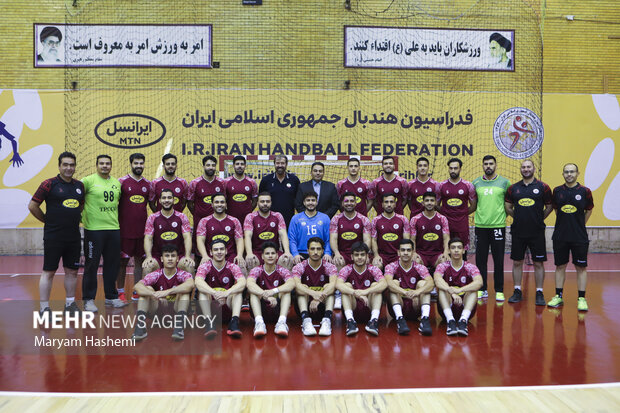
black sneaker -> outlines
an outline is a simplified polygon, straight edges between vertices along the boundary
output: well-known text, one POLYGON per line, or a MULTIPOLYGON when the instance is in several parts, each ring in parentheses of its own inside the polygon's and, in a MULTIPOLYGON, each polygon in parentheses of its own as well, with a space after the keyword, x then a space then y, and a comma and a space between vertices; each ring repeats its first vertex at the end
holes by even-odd
POLYGON ((212 339, 216 337, 217 336, 217 332, 215 328, 210 324, 212 323, 207 322, 207 325, 205 329, 204 337, 208 339, 212 339))
POLYGON ((145 325, 144 327, 136 326, 135 330, 131 338, 135 340, 135 341, 139 341, 142 340, 147 337, 148 334, 145 325))
POLYGON ((453 320, 448 321, 447 331, 446 334, 450 336, 457 335, 458 333, 458 329, 456 320, 453 319, 453 320))
POLYGON ((540 306, 546 306, 546 303, 543 292, 541 291, 536 291, 535 305, 540 306))
POLYGON ((460 320, 459 320, 457 324, 457 328, 458 334, 465 336, 468 336, 468 324, 467 320, 462 319, 460 320))
POLYGON ((378 336, 379 332, 379 330, 378 319, 375 318, 370 320, 367 324, 365 328, 366 331, 371 334, 371 335, 378 336))
POLYGON ((349 336, 356 334, 359 330, 355 321, 356 320, 350 319, 347 321, 346 335, 349 336))
POLYGON ((50 307, 46 307, 38 312, 42 316, 47 312, 48 314, 49 312, 49 315, 50 319, 52 315, 52 311, 50 307))
POLYGON ((397 330, 398 334, 403 335, 407 335, 411 332, 404 317, 401 317, 396 320, 397 326, 397 330))
POLYGON ((184 331, 182 327, 181 327, 174 328, 174 329, 171 337, 175 340, 184 340, 184 331))
POLYGON ((78 306, 76 302, 75 301, 70 304, 65 306, 64 309, 65 312, 70 314, 72 315, 81 313, 81 311, 78 306))
POLYGON ((513 294, 508 300, 509 303, 516 303, 522 301, 522 291, 519 289, 515 289, 513 294))
POLYGON ((421 334, 425 336, 431 336, 432 334, 432 330, 429 317, 422 317, 420 320, 420 324, 418 329, 421 334))
POLYGON ((242 333, 239 327, 239 321, 238 317, 234 316, 235 317, 232 317, 228 325, 227 335, 237 338, 241 338, 242 334, 242 333))

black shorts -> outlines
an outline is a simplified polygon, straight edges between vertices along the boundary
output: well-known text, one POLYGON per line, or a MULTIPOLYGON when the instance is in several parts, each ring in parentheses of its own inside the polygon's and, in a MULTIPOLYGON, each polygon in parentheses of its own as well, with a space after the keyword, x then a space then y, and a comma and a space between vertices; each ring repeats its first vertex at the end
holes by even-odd
POLYGON ((524 259, 527 247, 529 247, 532 256, 532 260, 536 262, 543 262, 547 260, 546 245, 545 233, 542 230, 539 235, 531 237, 526 237, 512 236, 512 245, 510 258, 515 261, 520 261, 524 259))
POLYGON ((79 268, 81 252, 81 240, 79 239, 73 241, 51 240, 44 240, 44 258, 43 271, 57 271, 61 257, 63 262, 63 267, 76 270, 79 268))
POLYGON ((587 258, 589 242, 572 242, 555 240, 553 241, 554 261, 555 265, 558 266, 566 264, 569 262, 569 252, 572 256, 572 263, 576 266, 583 267, 587 267, 587 258))

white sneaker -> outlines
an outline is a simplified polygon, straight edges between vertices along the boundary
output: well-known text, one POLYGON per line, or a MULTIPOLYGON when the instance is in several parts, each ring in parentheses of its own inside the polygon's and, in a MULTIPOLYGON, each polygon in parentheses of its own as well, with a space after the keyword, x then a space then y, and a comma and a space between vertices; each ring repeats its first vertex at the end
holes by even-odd
POLYGON ((308 317, 303 321, 302 326, 302 331, 305 336, 314 336, 318 333, 312 323, 312 320, 308 317))
POLYGON ((277 322, 275 326, 274 333, 282 337, 288 337, 289 328, 288 327, 285 321, 283 322, 277 322))
POLYGON ((265 323, 261 321, 255 323, 254 332, 253 334, 255 338, 257 338, 265 336, 267 332, 265 323))
POLYGON ((98 312, 98 308, 96 306, 94 302, 94 300, 87 300, 84 305, 84 311, 91 312, 98 312))
POLYGON ((342 296, 340 292, 341 291, 336 291, 335 294, 334 309, 337 310, 341 310, 342 308, 342 296))
POLYGON ((114 299, 105 299, 105 305, 107 306, 111 306, 115 308, 120 308, 124 307, 128 305, 128 302, 126 302, 118 298, 114 299))
POLYGON ((323 319, 321 323, 321 326, 319 331, 319 335, 322 336, 330 336, 332 333, 331 324, 331 320, 329 319, 323 319))

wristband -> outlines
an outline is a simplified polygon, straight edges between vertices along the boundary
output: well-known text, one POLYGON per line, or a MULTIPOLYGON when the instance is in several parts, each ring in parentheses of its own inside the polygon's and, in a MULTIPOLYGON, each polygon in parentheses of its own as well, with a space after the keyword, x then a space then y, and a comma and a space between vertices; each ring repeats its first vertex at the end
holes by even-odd
POLYGON ((275 294, 279 293, 279 288, 275 287, 277 288, 274 288, 273 290, 275 294))

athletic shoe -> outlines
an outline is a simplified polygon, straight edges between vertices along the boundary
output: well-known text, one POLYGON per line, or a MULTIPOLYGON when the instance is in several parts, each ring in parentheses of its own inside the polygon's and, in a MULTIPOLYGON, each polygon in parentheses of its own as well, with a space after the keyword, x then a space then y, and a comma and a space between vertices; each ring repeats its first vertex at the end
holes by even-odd
POLYGON ((496 292, 496 298, 495 296, 496 301, 501 302, 505 301, 505 296, 503 292, 496 292))
POLYGON ((253 334, 255 338, 259 338, 265 336, 267 332, 265 323, 261 321, 262 322, 256 322, 255 325, 253 334))
POLYGON ((346 335, 349 336, 356 334, 359 330, 355 321, 356 320, 350 319, 347 321, 346 335))
POLYGON ((400 316, 396 321, 397 327, 397 333, 400 335, 407 335, 411 332, 404 317, 400 316))
POLYGON ((337 310, 341 310, 342 306, 342 297, 340 291, 336 291, 335 294, 334 309, 337 310))
POLYGON ((551 307, 556 308, 560 306, 563 306, 563 298, 558 295, 555 295, 547 304, 547 306, 551 307))
POLYGON ((138 294, 136 291, 133 291, 132 296, 132 300, 134 301, 138 301, 140 296, 138 294))
POLYGON ((462 319, 460 320, 459 320, 457 324, 457 328, 458 334, 465 336, 468 336, 468 324, 467 320, 462 319))
POLYGON ((578 300, 578 307, 577 305, 578 311, 588 311, 588 305, 585 297, 579 297, 578 300))
POLYGON ((147 332, 146 327, 142 327, 136 326, 135 330, 132 336, 132 339, 136 340, 134 341, 138 341, 142 340, 147 337, 148 333, 147 332))
POLYGON ((377 336, 378 336, 379 332, 378 318, 374 318, 369 321, 365 327, 365 330, 372 335, 377 336))
POLYGON ((281 322, 279 322, 281 321, 277 322, 274 329, 274 333, 279 336, 282 337, 288 337, 289 328, 288 327, 285 321, 281 322))
POLYGON ((126 297, 124 292, 119 292, 118 295, 118 299, 119 299, 124 302, 127 302, 126 297))
POLYGON ((204 337, 207 339, 212 339, 216 337, 218 333, 217 334, 217 330, 210 324, 212 323, 207 323, 207 325, 205 329, 204 337))
POLYGON ((488 298, 488 291, 486 290, 482 290, 484 291, 478 291, 478 299, 481 299, 488 298))
POLYGON ((446 334, 450 336, 457 335, 458 333, 458 329, 456 320, 453 319, 449 321, 448 322, 447 330, 446 334))
POLYGON ((120 300, 119 298, 115 299, 105 299, 105 305, 107 306, 111 306, 115 308, 120 308, 124 307, 129 304, 128 303, 120 300))
POLYGON ((432 334, 432 330, 429 317, 421 317, 419 326, 418 330, 422 335, 427 336, 431 336, 432 334))
POLYGON ((320 329, 318 334, 321 336, 330 336, 332 333, 331 324, 331 320, 329 319, 323 319, 321 323, 320 329))
POLYGON ((311 318, 308 317, 303 320, 302 325, 302 331, 304 336, 314 336, 318 333, 317 332, 314 326, 313 326, 311 318))
POLYGON ((91 312, 97 312, 98 310, 94 302, 94 300, 87 300, 84 305, 84 311, 91 312))
POLYGON ((174 328, 173 332, 171 336, 174 340, 179 340, 177 341, 184 340, 184 331, 182 327, 177 327, 179 328, 174 328))
POLYGON ((70 315, 76 314, 80 314, 81 312, 76 302, 74 300, 71 304, 67 305, 65 305, 64 310, 67 313, 72 314, 70 315))
POLYGON ((542 291, 537 291, 536 294, 535 305, 540 306, 546 306, 546 301, 545 303, 544 295, 542 291))
POLYGON ((521 301, 522 301, 523 297, 522 296, 522 291, 519 289, 515 289, 513 294, 508 300, 509 303, 517 303, 521 301))
POLYGON ((44 313, 48 312, 49 314, 50 319, 52 315, 52 311, 50 307, 45 307, 45 308, 39 311, 39 313, 41 316, 45 314, 44 313))
POLYGON ((227 335, 237 338, 241 338, 242 334, 242 333, 239 327, 239 318, 235 316, 233 317, 232 317, 228 325, 227 335))

